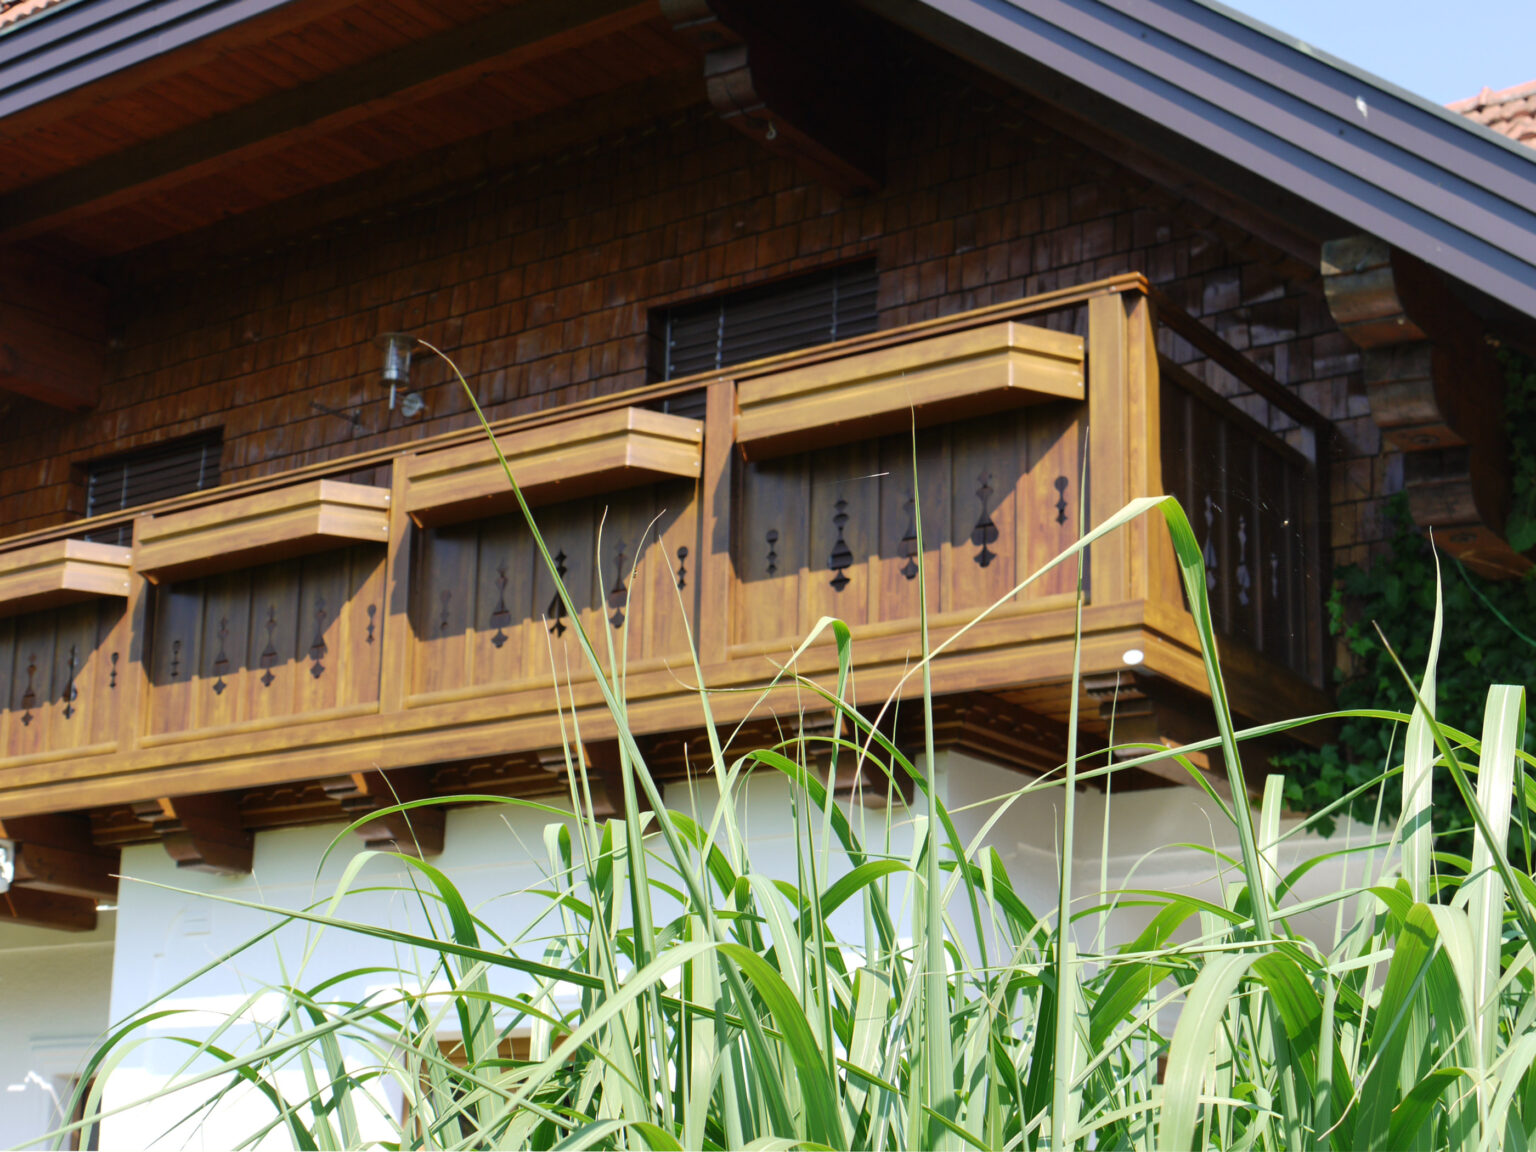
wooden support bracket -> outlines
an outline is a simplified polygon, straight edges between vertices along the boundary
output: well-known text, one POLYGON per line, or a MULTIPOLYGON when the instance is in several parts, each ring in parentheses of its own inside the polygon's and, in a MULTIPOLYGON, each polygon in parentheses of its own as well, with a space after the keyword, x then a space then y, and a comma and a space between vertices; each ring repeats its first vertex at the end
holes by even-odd
MULTIPOLYGON (((1099 703, 1100 720, 1111 726, 1116 759, 1125 760, 1147 755, 1150 745, 1172 749, 1215 737, 1217 729, 1210 701, 1156 676, 1130 670, 1083 677, 1084 691, 1099 703)), ((1285 744, 1272 740, 1245 740, 1239 747, 1246 787, 1253 796, 1260 795, 1273 758, 1285 751, 1285 744)), ((1231 792, 1218 749, 1184 754, 1217 793, 1230 799, 1231 792)), ((1191 785, 1189 770, 1171 758, 1140 765, 1140 770, 1175 784, 1191 785)))
POLYGON ((850 193, 876 190, 883 181, 884 154, 883 83, 877 60, 878 28, 856 10, 798 0, 661 0, 662 9, 677 33, 693 41, 705 54, 704 72, 710 101, 723 120, 753 138, 773 153, 790 158, 839 191, 850 193))
POLYGON ((243 874, 251 872, 254 837, 243 827, 238 801, 228 793, 141 801, 132 806, 135 816, 153 829, 178 867, 217 874, 243 874))
POLYGON ((1504 381, 1480 322, 1433 270, 1372 236, 1353 236, 1323 245, 1322 268, 1326 299, 1339 328, 1363 350, 1362 369, 1374 419, 1386 441, 1404 453, 1404 480, 1413 519, 1422 527, 1436 529, 1436 543, 1485 576, 1500 578, 1523 574, 1532 562, 1512 549, 1503 536, 1510 498, 1508 447, 1504 432, 1504 381))
POLYGON ((0 922, 77 932, 93 931, 97 924, 96 900, 89 897, 62 895, 31 888, 13 887, 8 891, 0 892, 0 922))
MULTIPOLYGON (((1033 773, 1058 771, 1065 762, 1067 750, 1066 725, 996 696, 983 693, 964 693, 936 698, 933 702, 933 736, 936 749, 955 749, 1000 765, 1033 773)), ((896 744, 910 757, 923 749, 925 742, 923 709, 908 702, 895 729, 896 744)))
MULTIPOLYGON (((592 814, 596 819, 623 818, 626 810, 624 798, 619 746, 617 741, 602 741, 584 745, 583 754, 593 810, 592 814)), ((540 767, 554 775, 563 777, 566 772, 565 752, 560 748, 541 750, 538 756, 540 767)), ((647 796, 636 782, 636 799, 641 812, 651 811, 647 796)), ((571 765, 576 768, 576 750, 572 749, 571 765)))
MULTIPOLYGON (((433 796, 427 771, 423 769, 399 769, 386 774, 378 771, 354 773, 322 781, 324 793, 339 801, 346 819, 357 820, 373 812, 433 796)), ((404 811, 390 812, 370 820, 357 829, 369 849, 394 851, 420 858, 441 854, 445 841, 446 810, 440 805, 428 805, 404 811)))

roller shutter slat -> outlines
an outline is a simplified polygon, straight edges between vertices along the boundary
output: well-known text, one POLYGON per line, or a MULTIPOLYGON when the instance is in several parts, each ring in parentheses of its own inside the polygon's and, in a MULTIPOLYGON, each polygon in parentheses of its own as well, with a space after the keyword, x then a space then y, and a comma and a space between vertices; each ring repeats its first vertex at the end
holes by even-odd
MULTIPOLYGON (((87 464, 87 516, 98 516, 218 486, 220 479, 221 438, 204 436, 156 446, 150 449, 87 464)), ((123 524, 84 535, 87 540, 124 545, 131 543, 132 524, 123 524)))
POLYGON ((877 326, 877 274, 873 260, 672 309, 666 315, 665 334, 667 355, 663 378, 670 379, 831 342, 874 331, 877 326))

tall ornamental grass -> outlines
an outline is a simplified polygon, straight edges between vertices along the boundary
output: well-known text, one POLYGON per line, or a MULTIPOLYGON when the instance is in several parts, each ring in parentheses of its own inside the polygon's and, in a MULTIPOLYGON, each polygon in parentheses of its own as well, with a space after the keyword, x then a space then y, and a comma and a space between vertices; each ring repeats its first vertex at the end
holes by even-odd
MULTIPOLYGON (((356 937, 357 968, 261 990, 281 1006, 254 1025, 246 1004, 221 1025, 177 1037, 167 998, 122 1021, 89 1061, 88 1124, 114 1071, 146 1044, 181 1044, 186 1060, 166 1088, 233 1147, 271 1140, 305 1149, 362 1147, 383 1126, 386 1148, 1270 1149, 1527 1148, 1536 1125, 1532 882, 1522 687, 1491 687, 1480 736, 1449 729, 1434 720, 1434 667, 1443 625, 1437 608, 1428 667, 1414 680, 1415 712, 1375 714, 1403 725, 1394 758, 1369 785, 1381 815, 1371 852, 1343 848, 1281 874, 1281 779, 1272 777, 1257 813, 1212 791, 1186 757, 1202 750, 1224 765, 1231 796, 1247 796, 1240 745, 1311 721, 1234 731, 1217 656, 1199 544, 1181 508, 1170 499, 1137 500, 1013 590, 1015 594, 1137 516, 1164 516, 1199 632, 1219 736, 1173 753, 1231 823, 1240 851, 1211 869, 1239 877, 1212 900, 1173 891, 1100 892, 1070 870, 1077 836, 1071 803, 1080 783, 1169 755, 1164 749, 1117 761, 1070 755, 1059 771, 1017 789, 966 841, 924 771, 934 762, 928 668, 954 639, 932 646, 922 621, 921 697, 929 734, 924 756, 910 759, 849 698, 855 651, 847 626, 826 618, 805 641, 835 644, 839 671, 831 684, 782 673, 837 723, 743 752, 716 739, 709 691, 698 690, 699 720, 711 743, 692 812, 671 811, 628 726, 616 657, 576 634, 619 730, 623 818, 596 818, 577 716, 568 712, 570 811, 491 795, 456 799, 545 812, 546 916, 536 931, 508 941, 478 917, 451 879, 427 860, 363 851, 351 859, 333 896, 305 908, 270 908, 272 932, 295 922, 356 937), (1051 906, 1030 908, 986 837, 1007 809, 1047 798, 1059 806, 1060 898, 1051 906), (761 872, 738 820, 744 781, 754 772, 783 778, 798 816, 794 874, 761 872), (345 894, 372 883, 382 855, 407 872, 423 929, 407 931, 344 918, 345 894), (1479 830, 1470 860, 1436 855, 1430 793, 1442 774, 1461 792, 1479 830), (246 1132, 218 1129, 220 1108, 235 1091, 264 1097, 267 1121, 246 1132), (1303 901, 1291 891, 1302 871, 1342 860, 1357 853, 1337 891, 1303 901), (1134 905, 1147 927, 1115 949, 1095 929, 1112 907, 1134 905), (891 801, 873 812, 834 802, 838 781, 855 777, 891 801), (1318 911, 1334 917, 1331 939, 1303 939, 1290 922, 1318 911)), ((569 621, 581 619, 562 585, 569 621)))

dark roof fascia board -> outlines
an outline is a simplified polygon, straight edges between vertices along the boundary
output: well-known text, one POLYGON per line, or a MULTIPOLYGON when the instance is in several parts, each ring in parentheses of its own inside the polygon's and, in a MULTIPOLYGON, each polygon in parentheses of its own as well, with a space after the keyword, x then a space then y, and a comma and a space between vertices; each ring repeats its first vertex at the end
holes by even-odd
MULTIPOLYGON (((1469 133, 1495 145, 1518 163, 1536 163, 1536 151, 1463 115, 1322 50, 1216 0, 1191 0, 1221 17, 1243 25, 1263 37, 1275 42, 1284 50, 1300 53, 1317 61, 1333 72, 1342 73, 1398 101, 1411 106, 1420 114, 1436 119, 1450 134, 1469 133)), ((1416 123, 1416 130, 1424 128, 1422 123, 1416 123)))
POLYGON ((180 48, 297 0, 78 0, 73 4, 23 22, 0 36, 0 127, 4 118, 87 85, 119 71, 180 48))
MULTIPOLYGON (((1515 205, 1527 208, 1536 174, 1536 150, 1524 148, 1471 121, 1401 89, 1249 21, 1239 31, 1219 27, 1232 21, 1227 9, 1194 1, 1170 13, 1162 27, 1211 60, 1223 60, 1265 81, 1274 92, 1291 95, 1323 115, 1328 123, 1343 122, 1423 161, 1426 167, 1471 181, 1515 205)), ((1144 10, 1158 5, 1155 0, 1101 0, 1126 15, 1143 22, 1159 17, 1144 10)))
POLYGON ((1028 88, 1036 64, 1064 77, 1248 170, 1363 231, 1370 232, 1529 316, 1536 316, 1536 163, 1500 145, 1378 82, 1363 96, 1358 76, 1220 9, 1191 0, 864 0, 870 7, 966 56, 976 33, 1012 53, 1020 67, 1009 70, 1005 56, 971 53, 971 59, 1028 88))

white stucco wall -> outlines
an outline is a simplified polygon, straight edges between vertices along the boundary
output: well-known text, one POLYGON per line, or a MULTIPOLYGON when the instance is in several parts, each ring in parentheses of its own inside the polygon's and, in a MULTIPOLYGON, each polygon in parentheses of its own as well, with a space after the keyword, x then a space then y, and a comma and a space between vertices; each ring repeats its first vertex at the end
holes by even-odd
POLYGON ((35 1138, 60 1123, 59 1107, 67 1108, 73 1080, 85 1057, 105 1033, 113 958, 114 914, 102 912, 95 932, 77 934, 13 925, 0 925, 0 1148, 32 1147, 35 1138))
MULTIPOLYGON (((112 1017, 116 1020, 156 1000, 183 1013, 155 1027, 162 1039, 132 1052, 110 1084, 109 1108, 144 1099, 183 1065, 189 1049, 163 1040, 174 1034, 205 1038, 232 1012, 248 1004, 246 1024, 232 1028, 219 1041, 235 1048, 249 1041, 249 1024, 270 1021, 279 1001, 262 990, 285 980, 308 987, 329 976, 371 964, 411 965, 388 944, 295 923, 166 997, 164 992, 272 923, 264 913, 196 896, 203 892, 287 907, 302 907, 329 896, 357 847, 349 840, 317 875, 317 866, 337 827, 266 832, 258 836, 252 876, 224 878, 177 871, 158 845, 126 850, 111 992, 112 1017)), ((502 936, 537 937, 550 902, 531 891, 543 884, 545 814, 494 805, 450 811, 445 853, 432 861, 457 883, 470 906, 502 936)), ((1186 889, 1220 899, 1210 858, 1193 849, 1171 847, 1185 841, 1235 853, 1235 836, 1221 826, 1208 801, 1191 788, 1170 788, 1112 797, 1108 866, 1110 886, 1123 884, 1129 871, 1136 886, 1186 889)), ((210 1123, 181 1122, 194 1096, 154 1103, 106 1120, 104 1147, 223 1147, 266 1122, 272 1113, 265 1101, 236 1093, 223 1101, 210 1123)), ((983 839, 1003 857, 1021 897, 1040 914, 1055 908, 1061 792, 1055 788, 1013 804, 983 839)), ((796 873, 796 844, 786 783, 764 772, 751 780, 737 811, 756 869, 792 880, 796 873)), ((942 753, 938 770, 939 784, 963 837, 970 839, 997 809, 996 798, 1020 787, 1026 778, 958 753, 942 753)), ((1084 906, 1098 890, 1106 797, 1087 791, 1078 796, 1077 893, 1084 906)), ((340 911, 344 917, 402 928, 421 928, 423 911, 415 898, 395 892, 348 896, 340 911)), ((688 794, 681 786, 668 791, 669 804, 707 816, 714 799, 711 785, 688 794)), ((359 882, 397 886, 405 879, 404 865, 375 861, 359 882)), ((1107 932, 1110 946, 1133 935, 1144 915, 1132 909, 1114 917, 1107 932)), ((364 1134, 389 1136, 385 1115, 363 1115, 364 1134)), ((365 974, 345 986, 349 997, 389 981, 365 974)), ((1316 851, 1316 842, 1294 841, 1281 852, 1284 861, 1316 851)), ((1338 882, 1337 871, 1320 870, 1307 887, 1320 892, 1338 882)), ((1328 939, 1332 917, 1324 914, 1300 927, 1328 939)), ((841 932, 860 932, 861 916, 851 906, 837 925, 841 932)), ((1079 944, 1094 947, 1098 920, 1079 923, 1079 944)), ((903 854, 911 848, 910 828, 897 828, 891 848, 903 854)), ((398 1092, 380 1092, 379 1109, 398 1110, 398 1092)), ((499 991, 513 991, 520 981, 504 974, 493 982, 499 991)), ((881 827, 883 814, 862 812, 869 828, 881 827)), ((287 1147, 279 1132, 266 1145, 287 1147)))

